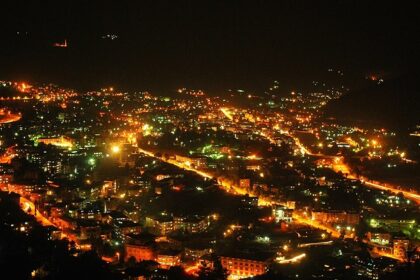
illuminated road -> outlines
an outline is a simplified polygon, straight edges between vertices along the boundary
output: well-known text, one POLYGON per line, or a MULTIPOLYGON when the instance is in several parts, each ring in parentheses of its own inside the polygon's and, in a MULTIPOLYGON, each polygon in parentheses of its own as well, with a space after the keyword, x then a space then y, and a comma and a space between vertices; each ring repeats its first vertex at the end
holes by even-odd
MULTIPOLYGON (((393 187, 388 186, 383 184, 373 182, 368 180, 368 179, 361 177, 360 179, 362 180, 363 184, 376 189, 387 191, 397 194, 402 193, 404 196, 405 197, 417 203, 418 204, 420 204, 420 195, 416 193, 406 191, 397 189, 393 187)), ((353 178, 356 179, 356 177, 353 178)))
POLYGON ((233 116, 231 112, 230 113, 229 109, 225 108, 222 108, 220 109, 223 114, 230 120, 233 120, 233 116))
POLYGON ((182 169, 190 171, 195 173, 205 178, 212 179, 215 177, 210 174, 205 172, 204 172, 187 165, 188 164, 171 159, 166 160, 166 159, 159 157, 155 156, 152 152, 145 150, 139 147, 139 149, 138 147, 139 152, 143 153, 151 157, 153 157, 165 162, 176 166, 182 169))
POLYGON ((0 124, 5 124, 15 122, 20 120, 21 119, 21 115, 19 114, 14 114, 10 112, 4 112, 4 110, 0 110, 0 124))
POLYGON ((295 143, 299 148, 302 154, 305 155, 305 154, 313 156, 320 156, 319 154, 315 154, 310 151, 301 143, 299 138, 288 133, 285 135, 291 136, 295 143))
POLYGON ((291 258, 287 259, 278 260, 277 262, 280 264, 284 264, 295 263, 306 257, 306 254, 304 253, 301 254, 291 258))
POLYGON ((35 212, 35 206, 33 202, 26 198, 22 196, 20 198, 20 203, 22 210, 26 212, 28 214, 35 216, 35 217, 39 223, 40 222, 43 226, 55 226, 53 223, 44 216, 42 214, 40 211, 36 211, 36 215, 35 212))
POLYGON ((248 193, 244 190, 235 185, 228 180, 222 177, 217 177, 207 172, 202 171, 192 167, 185 162, 181 162, 176 160, 170 159, 166 159, 159 157, 155 156, 152 152, 145 150, 139 147, 138 150, 142 153, 160 160, 162 161, 178 167, 179 168, 196 173, 198 175, 204 178, 213 179, 217 179, 217 181, 221 187, 228 192, 235 194, 242 195, 243 195, 247 194, 248 193))
POLYGON ((385 252, 377 248, 374 243, 369 242, 369 240, 367 239, 362 239, 362 242, 369 245, 369 246, 373 246, 371 253, 374 257, 385 257, 393 259, 401 262, 405 262, 406 260, 394 254, 385 252))
POLYGON ((388 253, 380 251, 381 250, 373 250, 373 255, 376 255, 380 257, 385 257, 390 258, 396 260, 400 262, 404 262, 407 261, 403 259, 398 257, 398 256, 388 253))
POLYGON ((343 162, 343 158, 337 157, 332 164, 332 169, 336 172, 340 171, 344 174, 348 174, 347 177, 348 179, 359 180, 366 186, 375 189, 390 192, 397 194, 401 193, 407 198, 419 204, 420 204, 420 195, 416 193, 398 189, 392 186, 383 183, 375 182, 365 177, 361 176, 357 176, 353 173, 348 165, 343 162))
POLYGON ((42 143, 51 145, 63 148, 70 148, 74 145, 73 144, 72 140, 67 138, 63 136, 55 138, 39 138, 37 141, 38 143, 42 143))
MULTIPOLYGON (((342 234, 334 228, 324 225, 312 220, 309 218, 303 217, 297 214, 293 214, 293 217, 296 222, 307 225, 311 227, 326 231, 330 233, 333 237, 338 238, 342 234)), ((142 149, 143 148, 138 148, 140 152, 152 157, 156 158, 160 160, 176 166, 182 169, 186 170, 191 171, 203 177, 208 178, 216 178, 210 174, 196 169, 188 166, 183 163, 173 160, 169 159, 169 160, 155 156, 152 152, 142 149)), ((233 184, 227 180, 223 178, 219 177, 218 180, 219 185, 226 191, 238 195, 252 195, 245 190, 233 184)), ((277 202, 272 200, 259 197, 258 205, 270 205, 277 202)), ((349 235, 346 235, 346 237, 353 238, 349 235)))
MULTIPOLYGON (((326 231, 329 233, 331 233, 331 236, 335 238, 339 238, 341 235, 341 233, 334 228, 330 226, 324 225, 316 221, 306 217, 304 217, 296 213, 293 213, 293 219, 299 223, 301 223, 309 226, 315 228, 326 231)), ((351 238, 354 236, 348 235, 344 236, 347 238, 351 238)))
POLYGON ((198 276, 198 273, 200 269, 200 265, 201 264, 197 263, 189 266, 184 267, 184 270, 187 274, 195 276, 198 276))
POLYGON ((420 204, 420 195, 414 192, 404 191, 406 190, 401 190, 392 186, 387 185, 383 183, 375 182, 365 177, 359 177, 354 174, 349 166, 343 162, 343 157, 334 157, 328 156, 321 154, 313 154, 306 148, 302 145, 297 137, 293 137, 296 144, 300 147, 302 152, 304 152, 309 155, 314 156, 322 157, 325 159, 329 160, 333 159, 332 165, 332 169, 336 172, 340 172, 347 175, 348 179, 360 180, 366 186, 375 189, 391 192, 395 194, 401 193, 407 198, 412 200, 418 204, 420 204))
POLYGON ((16 156, 15 149, 14 151, 14 146, 12 146, 7 148, 3 155, 0 155, 0 164, 10 164, 12 159, 16 156))
POLYGON ((298 146, 301 147, 301 151, 302 151, 309 155, 321 157, 327 160, 332 160, 332 169, 336 172, 340 172, 343 174, 347 174, 347 179, 359 180, 366 186, 375 189, 391 192, 395 194, 402 193, 406 198, 410 199, 420 205, 420 195, 414 192, 405 191, 383 183, 375 182, 365 177, 359 177, 354 174, 349 166, 343 162, 344 157, 336 157, 328 156, 320 154, 313 154, 299 142, 297 137, 293 137, 293 138, 298 146))
MULTIPOLYGON (((217 177, 212 174, 197 169, 192 167, 185 162, 181 162, 176 160, 170 159, 166 159, 156 156, 151 152, 138 147, 139 152, 143 153, 151 157, 153 157, 162 161, 178 167, 179 168, 196 173, 198 175, 204 178, 213 179, 217 179, 218 184, 226 191, 233 194, 240 195, 244 195, 249 194, 247 195, 254 196, 250 194, 245 190, 241 188, 227 179, 221 176, 217 177)), ((272 203, 259 197, 259 205, 268 205, 272 203)))
MULTIPOLYGON (((340 172, 347 175, 347 179, 359 179, 367 187, 379 190, 391 192, 395 194, 401 193, 407 198, 412 200, 418 204, 420 204, 420 195, 414 192, 399 189, 393 186, 379 182, 375 182, 367 178, 363 177, 358 177, 354 174, 349 166, 343 162, 343 158, 339 157, 329 156, 318 153, 318 154, 313 153, 306 147, 302 144, 299 138, 286 131, 282 131, 282 133, 292 138, 302 154, 303 155, 307 155, 319 157, 323 158, 327 160, 333 160, 332 165, 332 169, 336 172, 340 172)), ((233 113, 227 108, 220 108, 221 111, 228 119, 233 120, 233 113)), ((266 133, 261 131, 260 130, 259 134, 267 139, 271 144, 276 144, 276 141, 266 133)))
MULTIPOLYGON (((23 211, 27 213, 28 214, 35 216, 36 220, 44 226, 53 226, 57 228, 58 228, 54 223, 44 216, 42 214, 40 211, 36 211, 36 215, 35 212, 35 206, 33 202, 26 198, 22 196, 20 196, 20 205, 23 211)), ((80 246, 77 239, 74 235, 68 234, 67 234, 62 231, 61 234, 61 238, 66 238, 71 241, 75 242, 77 248, 80 248, 80 246)))

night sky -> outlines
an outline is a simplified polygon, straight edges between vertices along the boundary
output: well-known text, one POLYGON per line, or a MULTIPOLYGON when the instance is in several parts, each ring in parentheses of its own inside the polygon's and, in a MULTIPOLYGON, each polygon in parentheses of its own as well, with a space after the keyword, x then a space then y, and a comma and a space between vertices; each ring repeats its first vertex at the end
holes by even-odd
POLYGON ((360 78, 371 72, 389 73, 393 75, 412 75, 418 73, 420 38, 418 33, 419 21, 417 1, 349 1, 119 1, 2 1, 0 21, 2 33, 0 52, 0 79, 11 79, 50 82, 81 89, 90 89, 111 85, 127 89, 148 89, 163 93, 184 86, 204 89, 217 93, 229 88, 262 89, 275 79, 280 81, 285 89, 295 87, 324 73, 328 68, 343 69, 350 80, 360 78), (65 40, 70 44, 68 48, 53 48, 52 43, 65 40), (114 41, 101 39, 104 34, 115 34, 120 37, 114 41))

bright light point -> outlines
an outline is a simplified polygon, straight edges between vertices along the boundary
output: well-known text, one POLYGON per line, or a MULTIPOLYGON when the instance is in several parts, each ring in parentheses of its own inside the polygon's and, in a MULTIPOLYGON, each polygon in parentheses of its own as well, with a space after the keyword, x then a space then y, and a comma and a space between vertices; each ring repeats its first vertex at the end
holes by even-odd
POLYGON ((116 145, 114 145, 114 147, 113 145, 111 149, 113 153, 119 153, 120 151, 120 147, 116 145))

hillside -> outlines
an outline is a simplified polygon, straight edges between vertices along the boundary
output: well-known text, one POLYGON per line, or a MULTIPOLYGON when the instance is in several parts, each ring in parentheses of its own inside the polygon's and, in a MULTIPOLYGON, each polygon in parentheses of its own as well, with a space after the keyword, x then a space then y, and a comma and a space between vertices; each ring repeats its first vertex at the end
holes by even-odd
POLYGON ((391 79, 379 84, 377 81, 366 81, 365 85, 356 90, 351 90, 341 98, 332 102, 326 107, 325 114, 325 118, 334 118, 339 121, 346 122, 363 126, 381 126, 404 131, 413 126, 420 123, 420 87, 414 79, 402 78, 391 79))

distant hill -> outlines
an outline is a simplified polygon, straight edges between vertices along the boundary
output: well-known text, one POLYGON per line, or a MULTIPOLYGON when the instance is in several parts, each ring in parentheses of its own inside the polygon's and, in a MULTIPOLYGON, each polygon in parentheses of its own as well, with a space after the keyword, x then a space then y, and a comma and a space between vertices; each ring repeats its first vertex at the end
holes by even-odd
POLYGON ((15 88, 8 86, 0 86, 0 97, 7 98, 16 97, 20 95, 21 95, 15 88))
POLYGON ((386 80, 380 84, 376 81, 366 80, 365 85, 356 90, 351 90, 339 99, 331 102, 327 105, 324 116, 327 118, 334 118, 339 121, 346 122, 363 126, 381 126, 403 131, 420 123, 420 84, 413 78, 395 78, 391 80, 386 80))

